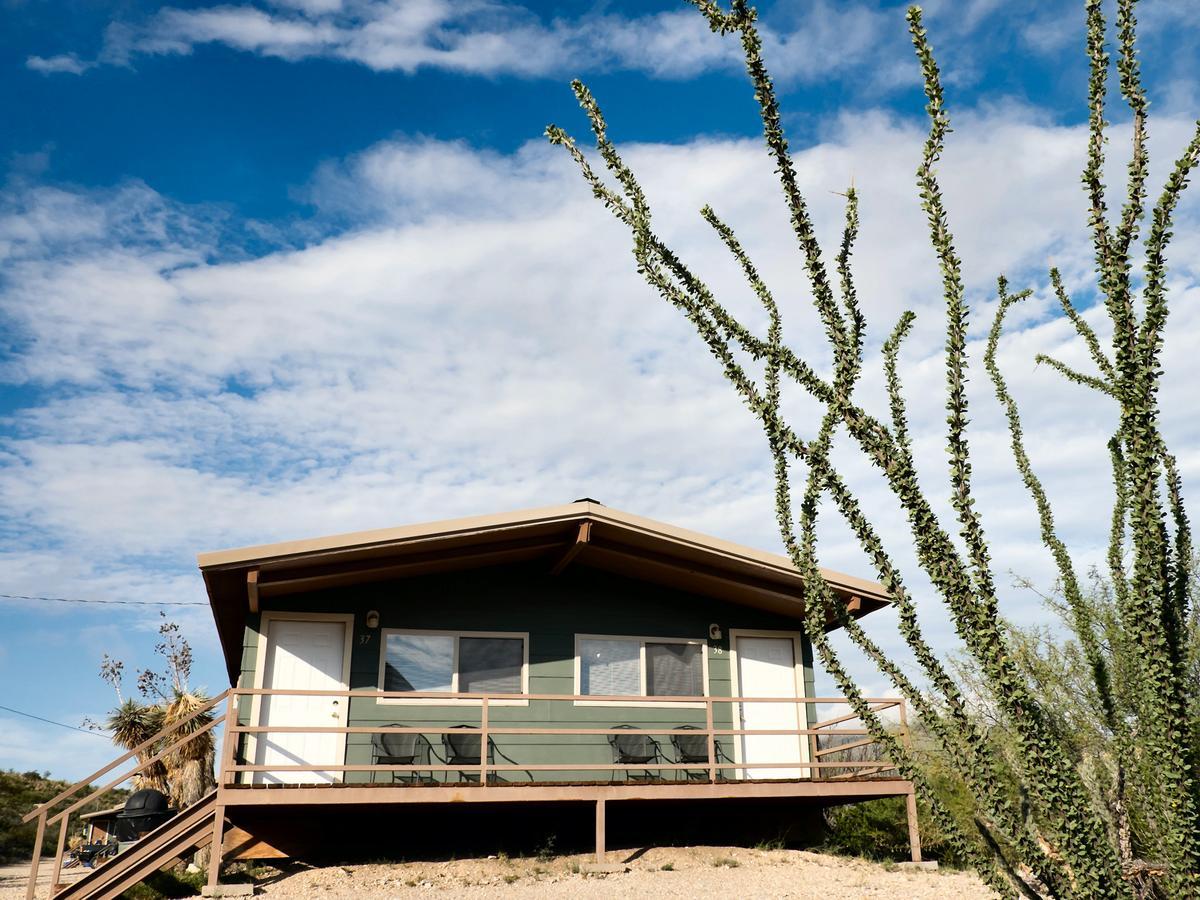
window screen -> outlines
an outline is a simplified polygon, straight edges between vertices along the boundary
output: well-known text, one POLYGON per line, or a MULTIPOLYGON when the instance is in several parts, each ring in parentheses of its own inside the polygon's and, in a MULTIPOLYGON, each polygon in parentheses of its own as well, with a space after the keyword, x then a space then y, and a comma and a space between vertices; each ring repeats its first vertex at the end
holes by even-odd
POLYGON ((522 693, 521 675, 524 658, 523 639, 517 638, 464 637, 459 638, 459 691, 467 693, 522 693))
POLYGON ((646 652, 647 680, 646 693, 650 696, 702 696, 703 692, 701 644, 663 643, 646 642, 645 646, 646 652))
POLYGON ((423 635, 389 634, 386 638, 386 659, 384 681, 384 691, 453 691, 452 683, 454 652, 454 637, 442 635, 423 635))
POLYGON ((584 695, 606 695, 635 696, 641 694, 640 675, 640 645, 639 641, 590 639, 580 639, 580 693, 584 695))

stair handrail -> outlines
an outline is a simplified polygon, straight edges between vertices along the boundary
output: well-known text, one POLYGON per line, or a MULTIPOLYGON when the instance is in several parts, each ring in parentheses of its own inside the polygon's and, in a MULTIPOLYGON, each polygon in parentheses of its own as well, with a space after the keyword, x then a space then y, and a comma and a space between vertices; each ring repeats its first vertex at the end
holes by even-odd
POLYGON ((70 806, 62 810, 46 821, 49 826, 94 799, 110 791, 122 783, 168 755, 180 746, 196 738, 224 722, 228 714, 222 714, 195 731, 183 736, 170 745, 146 760, 137 768, 121 776, 98 789, 88 796, 76 801, 70 806))
MULTIPOLYGON (((58 803, 77 792, 80 788, 88 786, 98 778, 160 740, 166 733, 176 730, 200 715, 210 710, 228 697, 232 689, 226 689, 187 716, 163 728, 145 741, 131 749, 102 768, 66 789, 50 800, 40 804, 22 818, 23 823, 29 822, 58 803)), ((127 776, 139 773, 144 766, 127 776)))

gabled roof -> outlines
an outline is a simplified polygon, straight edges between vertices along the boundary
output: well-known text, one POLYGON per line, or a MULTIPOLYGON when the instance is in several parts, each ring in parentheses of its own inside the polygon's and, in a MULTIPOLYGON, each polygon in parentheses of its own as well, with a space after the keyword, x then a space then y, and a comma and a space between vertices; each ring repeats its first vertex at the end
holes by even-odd
MULTIPOLYGON (((788 558, 616 510, 588 499, 564 505, 204 553, 198 555, 232 683, 238 676, 246 615, 274 597, 331 587, 518 562, 544 560, 547 572, 557 573, 569 565, 591 566, 740 604, 800 618, 803 614, 800 576, 788 558)), ((855 618, 891 602, 882 585, 830 570, 821 570, 827 582, 855 618)))

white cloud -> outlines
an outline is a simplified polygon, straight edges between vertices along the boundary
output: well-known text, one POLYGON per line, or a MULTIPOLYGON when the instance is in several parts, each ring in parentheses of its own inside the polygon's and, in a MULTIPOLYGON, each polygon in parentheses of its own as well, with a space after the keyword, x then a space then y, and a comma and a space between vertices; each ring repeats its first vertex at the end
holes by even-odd
POLYGON ((49 57, 43 57, 35 55, 29 56, 26 61, 27 68, 45 75, 62 73, 79 75, 96 66, 95 62, 81 60, 75 53, 65 53, 49 57))
MULTIPOLYGON (((45 398, 18 413, 0 465, 0 499, 12 539, 1 562, 10 592, 112 597, 126 577, 136 598, 199 596, 191 555, 197 550, 594 497, 613 505, 761 546, 774 547, 770 472, 757 429, 687 326, 636 278, 626 235, 593 200, 561 154, 539 143, 507 156, 434 141, 397 140, 316 172, 309 192, 320 213, 353 226, 310 245, 237 261, 213 261, 217 224, 202 210, 183 210, 138 184, 94 194, 18 185, 0 217, 0 246, 9 261, 0 304, 19 346, 6 378, 43 388, 45 398)), ((1047 583, 1053 575, 1007 451, 1007 434, 981 370, 981 343, 999 271, 1039 288, 1002 347, 1001 363, 1026 411, 1030 454, 1046 482, 1065 536, 1084 561, 1098 558, 1106 534, 1108 406, 1032 363, 1041 350, 1088 362, 1045 293, 1045 265, 1058 263, 1085 306, 1090 301, 1084 201, 1077 183, 1084 135, 1005 107, 960 119, 941 171, 974 305, 972 445, 979 496, 1002 584, 1009 568, 1047 583)), ((904 356, 920 470, 941 511, 946 506, 938 275, 911 179, 922 136, 915 127, 877 114, 842 118, 824 142, 796 154, 801 181, 827 245, 840 231, 840 191, 853 179, 863 198, 858 282, 875 350, 903 307, 917 309, 920 323, 904 356)), ((755 141, 709 141, 624 147, 655 205, 657 226, 726 300, 758 325, 762 316, 695 209, 708 200, 740 233, 787 312, 790 341, 808 358, 828 359, 798 279, 800 269, 766 156, 755 141)), ((1185 393, 1197 374, 1192 346, 1200 334, 1200 288, 1187 252, 1179 252, 1175 316, 1167 342, 1166 426, 1180 448, 1195 446, 1200 424, 1185 393)), ((911 573, 905 522, 868 464, 847 448, 841 464, 911 573)), ((823 552, 826 565, 870 575, 846 530, 830 523, 823 552)), ((1153 133, 1161 154, 1180 145, 1189 123, 1160 119, 1153 133)), ((863 380, 862 400, 881 410, 880 372, 874 361, 863 380)), ((1181 207, 1181 251, 1195 243, 1195 198, 1181 207)), ((1018 619, 1037 615, 1028 598, 1010 596, 1005 605, 1018 619)), ((872 618, 885 643, 896 644, 887 613, 872 618)), ((933 600, 925 599, 943 643, 950 640, 933 600)), ((1185 477, 1200 473, 1200 457, 1184 453, 1185 477)))
MULTIPOLYGON (((112 23, 99 59, 125 65, 141 54, 187 54, 198 46, 215 43, 243 51, 289 60, 327 58, 357 63, 378 71, 414 72, 425 67, 475 75, 561 76, 608 69, 640 70, 657 77, 682 78, 717 69, 742 68, 739 43, 713 34, 696 10, 682 9, 631 17, 602 13, 544 18, 524 6, 505 0, 290 0, 269 5, 227 4, 194 8, 164 7, 144 21, 112 23)), ((905 24, 899 11, 884 12, 861 4, 815 3, 779 14, 784 27, 774 28, 768 18, 761 30, 777 78, 810 80, 848 69, 875 65, 879 40, 886 33, 903 44, 905 24)))

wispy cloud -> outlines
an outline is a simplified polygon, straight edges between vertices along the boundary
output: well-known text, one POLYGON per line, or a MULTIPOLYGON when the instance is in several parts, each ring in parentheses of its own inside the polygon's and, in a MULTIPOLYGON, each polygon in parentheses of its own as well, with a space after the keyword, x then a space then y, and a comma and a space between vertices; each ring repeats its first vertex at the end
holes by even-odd
MULTIPOLYGON (((738 43, 714 36, 696 10, 686 9, 630 17, 601 13, 546 19, 517 3, 500 0, 289 0, 265 5, 231 4, 194 8, 165 7, 144 20, 114 22, 108 30, 99 62, 129 65, 140 55, 186 54, 205 44, 219 44, 241 51, 288 60, 323 58, 357 63, 378 71, 414 72, 426 68, 474 75, 527 77, 581 74, 605 69, 638 70, 662 78, 681 78, 742 65, 738 43)), ((872 63, 873 52, 886 28, 903 39, 903 18, 859 3, 840 4, 821 0, 788 17, 782 28, 763 25, 763 35, 778 78, 808 80, 872 63)), ((40 71, 82 71, 93 65, 69 54, 47 60, 32 56, 27 65, 40 71)))
POLYGON ((26 65, 29 69, 46 75, 63 73, 68 74, 80 75, 97 65, 97 61, 82 61, 75 53, 66 53, 48 57, 32 55, 27 58, 26 65))

